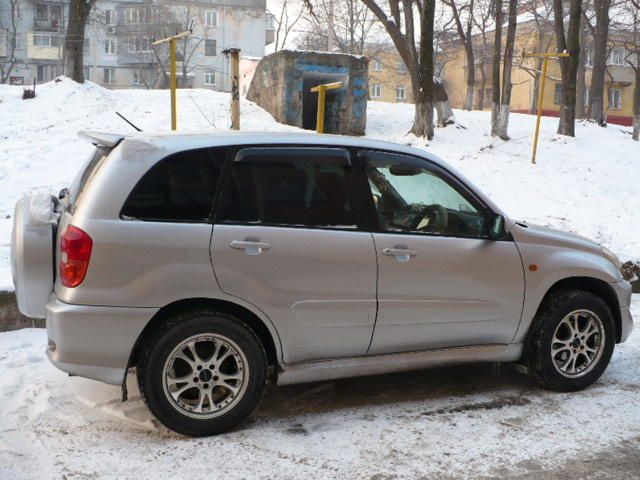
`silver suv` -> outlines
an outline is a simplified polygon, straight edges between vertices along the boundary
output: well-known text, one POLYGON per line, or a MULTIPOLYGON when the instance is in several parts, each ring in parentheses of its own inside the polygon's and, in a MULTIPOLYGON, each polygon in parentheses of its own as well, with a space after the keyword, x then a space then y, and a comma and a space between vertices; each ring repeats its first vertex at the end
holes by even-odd
POLYGON ((49 342, 47 353, 52 363, 68 373, 122 386, 126 399, 126 372, 135 366, 140 390, 152 413, 169 428, 188 435, 211 435, 230 429, 249 415, 259 403, 268 380, 284 384, 393 372, 459 362, 521 362, 544 387, 565 391, 584 389, 602 375, 616 345, 631 334, 630 285, 622 279, 617 258, 599 245, 576 236, 510 220, 496 205, 459 173, 429 153, 404 146, 358 138, 307 134, 133 135, 83 133, 97 148, 73 183, 58 196, 24 197, 16 206, 12 244, 13 273, 19 307, 26 316, 46 317, 49 342))

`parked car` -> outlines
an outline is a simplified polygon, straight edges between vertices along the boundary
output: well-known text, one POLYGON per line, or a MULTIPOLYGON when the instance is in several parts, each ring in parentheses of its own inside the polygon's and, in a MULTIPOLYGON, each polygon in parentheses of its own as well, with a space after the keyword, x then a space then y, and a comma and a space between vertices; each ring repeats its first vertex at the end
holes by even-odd
POLYGON ((359 138, 309 134, 125 135, 82 133, 97 147, 75 180, 57 196, 28 196, 17 202, 12 243, 12 266, 19 308, 27 316, 47 318, 49 360, 63 371, 125 388, 127 371, 135 367, 140 391, 152 413, 171 430, 194 436, 217 434, 236 426, 257 407, 269 379, 279 385, 401 371, 459 362, 520 362, 544 388, 570 392, 588 387, 603 374, 616 345, 631 334, 630 285, 622 278, 618 258, 594 242, 566 233, 513 221, 461 174, 430 153, 405 146, 359 138))

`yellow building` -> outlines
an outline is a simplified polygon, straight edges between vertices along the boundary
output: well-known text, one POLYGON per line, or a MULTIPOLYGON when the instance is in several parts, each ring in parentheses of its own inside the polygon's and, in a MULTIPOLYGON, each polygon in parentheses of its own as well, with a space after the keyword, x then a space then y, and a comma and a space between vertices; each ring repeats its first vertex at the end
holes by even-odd
POLYGON ((378 46, 370 48, 367 52, 369 59, 369 96, 371 100, 398 103, 413 103, 413 99, 411 87, 411 81, 406 66, 394 46, 378 46))
MULTIPOLYGON (((514 53, 514 66, 512 74, 512 83, 511 112, 532 113, 537 107, 536 78, 541 66, 535 58, 522 58, 522 52, 556 51, 556 44, 551 25, 541 33, 536 22, 532 21, 518 23, 514 53)), ((607 61, 607 74, 605 78, 604 106, 609 123, 632 125, 633 112, 634 70, 627 62, 630 53, 625 49, 623 39, 615 32, 611 32, 609 42, 612 46, 607 61)), ((437 60, 444 64, 442 77, 453 108, 462 108, 466 98, 467 87, 466 83, 467 71, 465 52, 459 41, 445 47, 437 60)), ((482 39, 479 34, 474 37, 475 70, 474 100, 474 108, 491 108, 492 54, 493 31, 487 35, 488 45, 487 53, 483 56, 482 39), (484 88, 484 105, 479 105, 484 88), (484 83, 482 72, 484 67, 484 83)), ((559 61, 549 60, 548 74, 545 88, 542 111, 544 115, 553 116, 559 115, 562 88, 559 61)), ((586 112, 588 108, 591 80, 593 51, 589 44, 593 41, 589 38, 585 51, 585 91, 583 100, 586 112)))

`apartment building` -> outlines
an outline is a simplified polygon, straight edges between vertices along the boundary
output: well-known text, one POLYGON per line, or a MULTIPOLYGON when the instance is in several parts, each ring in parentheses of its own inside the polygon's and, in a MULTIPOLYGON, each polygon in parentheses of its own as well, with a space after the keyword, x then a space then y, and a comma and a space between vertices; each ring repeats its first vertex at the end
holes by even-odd
POLYGON ((369 98, 374 101, 379 101, 395 103, 413 103, 413 97, 411 87, 411 80, 406 66, 402 59, 393 45, 376 45, 368 48, 366 54, 369 58, 369 98))
MULTIPOLYGON (((512 83, 511 112, 530 113, 537 109, 540 72, 541 65, 538 59, 521 57, 523 52, 556 52, 556 44, 551 21, 541 22, 542 28, 529 15, 520 15, 523 20, 518 22, 514 52, 514 67, 512 73, 512 83)), ((634 71, 628 61, 638 61, 625 46, 625 33, 610 30, 609 39, 609 50, 604 90, 604 105, 608 123, 632 125, 633 111, 634 71)), ((460 42, 452 42, 442 50, 440 61, 444 63, 443 78, 453 108, 462 108, 465 101, 467 88, 466 81, 468 69, 464 50, 460 42)), ((490 32, 487 52, 483 53, 483 47, 480 35, 474 37, 475 74, 474 95, 474 109, 491 109, 492 88, 492 69, 491 60, 493 36, 490 32), (480 105, 480 99, 484 98, 484 104, 480 105)), ((542 107, 542 115, 559 116, 562 90, 560 67, 558 60, 550 60, 542 107)), ((583 102, 587 113, 589 107, 592 69, 593 47, 593 38, 586 37, 584 46, 585 64, 585 86, 583 98, 577 100, 583 102)))
MULTIPOLYGON (((263 57, 265 44, 269 35, 265 0, 98 0, 85 33, 84 65, 86 79, 110 88, 161 88, 166 86, 169 69, 167 44, 152 48, 151 44, 154 40, 189 29, 193 31, 191 36, 177 43, 177 72, 180 85, 226 91, 230 90, 229 61, 222 52, 227 48, 240 48, 243 56, 263 57)), ((26 84, 49 81, 62 73, 62 61, 68 10, 68 0, 19 0, 20 10, 15 16, 17 20, 15 57, 17 61, 8 82, 16 84, 26 84)), ((8 65, 12 35, 11 12, 3 7, 0 11, 0 62, 8 65)))

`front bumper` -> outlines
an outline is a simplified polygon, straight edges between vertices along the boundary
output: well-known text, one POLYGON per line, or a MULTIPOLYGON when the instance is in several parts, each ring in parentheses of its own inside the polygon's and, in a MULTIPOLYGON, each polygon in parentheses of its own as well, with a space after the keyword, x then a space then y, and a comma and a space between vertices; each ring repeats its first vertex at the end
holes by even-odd
POLYGON ((620 342, 626 341, 630 335, 633 329, 633 319, 631 315, 630 308, 632 289, 631 284, 626 281, 622 281, 611 284, 617 296, 620 307, 620 342))
POLYGON ((144 327, 157 311, 157 308, 138 308, 72 305, 60 301, 52 293, 46 307, 46 324, 49 341, 47 356, 54 366, 74 376, 80 376, 118 385, 122 383, 132 349, 144 327))

